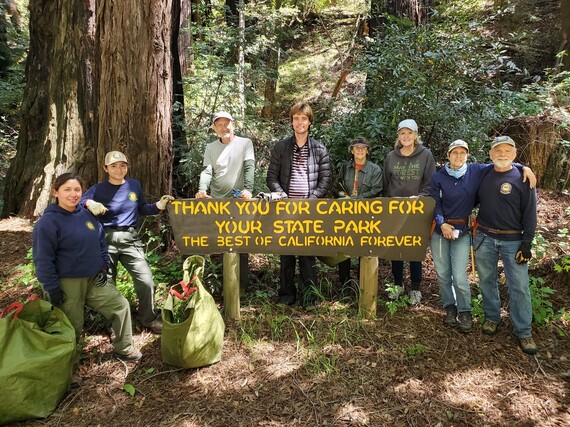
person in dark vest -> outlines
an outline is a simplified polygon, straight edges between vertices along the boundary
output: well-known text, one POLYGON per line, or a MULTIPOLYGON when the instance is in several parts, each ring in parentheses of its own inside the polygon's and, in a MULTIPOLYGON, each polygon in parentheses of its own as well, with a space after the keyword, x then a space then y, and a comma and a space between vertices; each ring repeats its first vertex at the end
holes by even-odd
MULTIPOLYGON (((292 199, 323 198, 328 195, 332 180, 330 162, 328 151, 324 145, 309 135, 309 129, 314 120, 314 115, 311 106, 303 101, 292 106, 289 115, 294 134, 276 143, 271 152, 270 162, 266 182, 270 192, 281 193, 292 199)), ((299 291, 302 307, 312 307, 317 303, 316 298, 310 287, 317 285, 316 256, 307 256, 281 255, 280 260, 280 277, 279 300, 281 304, 294 305, 299 291), (298 291, 295 285, 295 272, 298 257, 300 276, 298 291)))

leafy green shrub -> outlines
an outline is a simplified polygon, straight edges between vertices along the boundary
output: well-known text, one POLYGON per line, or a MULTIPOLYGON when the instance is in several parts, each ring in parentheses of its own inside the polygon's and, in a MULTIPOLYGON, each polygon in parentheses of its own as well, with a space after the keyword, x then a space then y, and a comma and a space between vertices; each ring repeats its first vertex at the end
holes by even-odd
POLYGON ((407 117, 416 119, 420 126, 420 132, 424 141, 438 159, 443 158, 449 141, 459 138, 469 141, 473 155, 479 154, 482 162, 487 154, 483 149, 487 138, 494 128, 506 118, 512 115, 536 113, 540 109, 525 97, 512 91, 505 78, 520 71, 505 54, 500 44, 492 43, 475 33, 471 34, 464 32, 452 35, 433 27, 415 27, 409 21, 387 18, 388 23, 383 29, 383 37, 367 42, 365 53, 356 64, 356 71, 366 76, 366 94, 356 94, 352 105, 333 111, 329 124, 318 129, 331 148, 331 155, 345 157, 347 142, 361 134, 369 139, 375 148, 371 158, 375 161, 382 162, 386 152, 394 145, 397 123, 407 117))
POLYGON ((531 276, 530 279, 530 289, 532 305, 533 319, 537 325, 544 325, 559 318, 560 314, 554 311, 552 303, 549 299, 556 291, 548 287, 544 286, 544 279, 531 276))

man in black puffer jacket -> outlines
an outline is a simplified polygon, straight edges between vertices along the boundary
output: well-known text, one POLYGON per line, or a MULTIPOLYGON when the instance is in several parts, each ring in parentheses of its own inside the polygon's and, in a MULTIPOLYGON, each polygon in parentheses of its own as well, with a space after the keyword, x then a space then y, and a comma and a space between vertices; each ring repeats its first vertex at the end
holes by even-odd
MULTIPOLYGON (((295 134, 278 142, 272 149, 270 163, 267 175, 267 186, 271 192, 285 193, 289 198, 323 198, 327 196, 332 181, 330 163, 328 152, 323 144, 309 136, 309 129, 314 119, 313 111, 307 103, 301 102, 294 105, 290 111, 290 120, 295 134)), ((295 285, 296 255, 282 255, 280 259, 280 278, 279 303, 290 305, 295 304, 297 291, 295 285)), ((299 290, 302 306, 307 307, 315 305, 316 300, 310 288, 317 284, 317 276, 315 266, 316 260, 315 256, 299 256, 300 283, 299 290)))

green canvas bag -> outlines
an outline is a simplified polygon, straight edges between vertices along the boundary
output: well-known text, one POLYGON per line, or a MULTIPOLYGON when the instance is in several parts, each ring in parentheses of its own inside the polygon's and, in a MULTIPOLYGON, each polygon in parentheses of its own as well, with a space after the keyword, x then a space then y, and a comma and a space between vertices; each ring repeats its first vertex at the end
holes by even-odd
POLYGON ((225 326, 221 315, 212 296, 207 292, 202 283, 205 261, 203 257, 195 255, 187 258, 183 265, 183 281, 179 284, 172 287, 162 310, 163 329, 161 336, 161 351, 163 363, 184 368, 193 368, 205 366, 218 362, 221 358, 225 326))
POLYGON ((0 425, 12 422, 48 416, 54 411, 70 384, 76 347, 75 331, 63 311, 44 300, 32 299, 23 304, 14 302, 0 314, 0 408, 0 425))

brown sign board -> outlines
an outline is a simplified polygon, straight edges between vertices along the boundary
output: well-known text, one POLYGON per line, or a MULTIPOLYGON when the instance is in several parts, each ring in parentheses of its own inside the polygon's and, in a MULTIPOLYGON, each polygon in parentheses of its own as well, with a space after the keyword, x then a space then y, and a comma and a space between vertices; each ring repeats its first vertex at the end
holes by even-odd
POLYGON ((271 253, 283 255, 350 256, 371 256, 394 260, 423 260, 429 241, 429 235, 435 201, 429 197, 408 198, 340 199, 285 199, 270 202, 259 199, 244 200, 238 199, 178 199, 169 204, 168 210, 178 250, 184 254, 245 253, 271 253))

